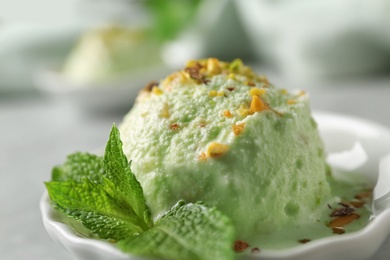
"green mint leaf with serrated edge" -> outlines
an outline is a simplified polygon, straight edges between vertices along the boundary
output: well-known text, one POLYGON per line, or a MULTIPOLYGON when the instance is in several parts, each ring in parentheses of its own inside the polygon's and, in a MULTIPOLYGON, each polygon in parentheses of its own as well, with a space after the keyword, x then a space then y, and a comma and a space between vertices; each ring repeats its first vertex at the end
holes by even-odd
POLYGON ((142 189, 131 170, 128 162, 123 152, 118 129, 113 125, 107 145, 105 154, 103 159, 92 155, 77 153, 68 157, 68 161, 61 167, 57 167, 53 172, 54 181, 46 183, 47 190, 55 208, 80 221, 88 228, 92 230, 102 238, 110 238, 116 240, 122 239, 124 234, 119 235, 120 232, 112 233, 107 232, 111 225, 100 225, 90 220, 91 214, 98 214, 104 222, 119 224, 114 229, 129 231, 128 235, 146 230, 153 226, 149 209, 145 203, 142 189), (75 173, 70 173, 71 169, 75 169, 75 173), (77 161, 81 164, 78 168, 77 161))
POLYGON ((59 166, 53 168, 52 173, 52 181, 62 181, 73 180, 79 182, 81 182, 83 178, 88 178, 96 182, 101 182, 101 178, 104 174, 103 158, 92 154, 78 152, 67 156, 67 160, 63 165, 59 166))
POLYGON ((184 201, 180 201, 169 211, 156 221, 154 227, 145 232, 134 235, 118 242, 118 247, 124 251, 136 255, 150 257, 156 257, 173 260, 180 260, 184 259, 191 260, 223 260, 234 259, 234 254, 232 247, 234 241, 235 233, 234 227, 230 219, 214 208, 209 208, 200 203, 190 203, 186 205, 184 201))
POLYGON ((231 220, 214 208, 208 208, 201 203, 187 204, 181 201, 165 214, 160 217, 153 224, 149 209, 146 204, 141 185, 131 171, 130 166, 123 152, 118 129, 113 125, 103 158, 98 156, 85 153, 76 153, 69 156, 64 164, 53 169, 51 182, 45 183, 54 208, 79 221, 93 233, 104 239, 113 239, 118 241, 118 247, 124 251, 136 255, 174 260, 179 259, 197 260, 204 259, 234 259, 234 254, 232 248, 235 230, 231 220))
POLYGON ((113 191, 117 200, 122 201, 127 201, 139 218, 142 218, 145 223, 147 228, 153 225, 149 208, 146 205, 142 188, 135 176, 131 171, 128 160, 127 159, 123 152, 119 130, 113 125, 108 142, 107 143, 103 161, 106 176, 116 185, 113 191))
POLYGON ((81 221, 83 225, 102 238, 119 240, 124 238, 131 234, 142 232, 143 230, 134 214, 123 209, 123 205, 119 202, 106 191, 107 186, 109 190, 113 184, 108 179, 104 179, 104 184, 97 184, 88 179, 85 179, 81 182, 70 181, 62 182, 50 182, 46 183, 46 187, 56 209, 77 220, 81 221))

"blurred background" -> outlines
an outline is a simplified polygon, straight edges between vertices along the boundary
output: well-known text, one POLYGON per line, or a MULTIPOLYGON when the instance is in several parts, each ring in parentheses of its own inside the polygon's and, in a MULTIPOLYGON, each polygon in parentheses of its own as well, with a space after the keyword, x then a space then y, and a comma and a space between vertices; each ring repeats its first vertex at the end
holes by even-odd
MULTIPOLYGON (((75 151, 96 151, 103 147, 113 121, 119 124, 132 105, 139 90, 152 80, 159 80, 172 71, 184 67, 186 60, 211 56, 227 61, 240 58, 279 87, 289 89, 302 89, 310 92, 313 109, 357 116, 390 127, 390 0, 324 0, 320 1, 298 0, 81 0, 36 0, 32 1, 12 0, 0 0, 0 177, 0 259, 70 259, 70 255, 47 236, 41 223, 38 202, 44 190, 43 182, 50 179, 51 168, 65 160, 66 155, 75 151)), ((390 239, 372 259, 387 259, 390 239)))

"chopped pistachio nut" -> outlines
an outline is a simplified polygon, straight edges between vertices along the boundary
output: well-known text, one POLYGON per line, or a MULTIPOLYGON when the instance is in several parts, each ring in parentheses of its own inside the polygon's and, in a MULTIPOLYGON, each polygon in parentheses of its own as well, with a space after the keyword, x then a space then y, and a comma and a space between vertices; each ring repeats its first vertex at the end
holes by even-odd
POLYGON ((207 61, 207 72, 214 75, 219 74, 220 74, 222 70, 218 59, 214 58, 209 58, 207 61))
POLYGON ((145 91, 150 92, 151 92, 153 88, 159 85, 160 84, 156 81, 152 81, 148 83, 144 88, 145 91))
POLYGON ((254 82, 250 81, 246 81, 244 84, 251 87, 255 87, 256 85, 254 82))
POLYGON ((237 240, 234 242, 233 249, 236 253, 240 253, 244 251, 248 248, 250 247, 248 243, 242 240, 237 240))
POLYGON ((240 116, 245 117, 249 115, 253 114, 253 111, 246 106, 245 105, 241 105, 241 106, 237 111, 240 116))
POLYGON ((236 78, 234 73, 229 73, 228 76, 229 79, 235 80, 236 78))
POLYGON ((156 86, 155 85, 152 89, 152 93, 156 95, 159 95, 163 94, 163 91, 156 86))
POLYGON ((245 125, 245 123, 240 123, 242 124, 237 124, 232 126, 233 133, 238 136, 239 135, 241 134, 244 129, 245 125))
POLYGON ((257 96, 252 96, 252 100, 251 102, 250 109, 254 112, 260 112, 269 109, 269 108, 265 102, 257 96))
POLYGON ((268 78, 264 75, 261 76, 260 77, 259 75, 258 80, 263 83, 267 86, 270 85, 268 78))
POLYGON ((213 158, 218 158, 222 156, 227 152, 229 151, 229 146, 227 145, 215 142, 211 142, 213 143, 210 143, 207 149, 207 156, 213 158))
POLYGON ((209 91, 209 96, 212 97, 216 97, 217 95, 217 91, 209 91))
POLYGON ((176 79, 179 83, 184 84, 188 84, 193 82, 194 80, 192 76, 188 71, 184 70, 185 71, 179 71, 178 70, 176 79))
POLYGON ((338 217, 334 219, 330 222, 328 223, 328 227, 333 228, 338 227, 342 227, 350 223, 355 220, 360 218, 360 215, 355 213, 352 214, 338 217))
POLYGON ((186 66, 183 70, 173 73, 166 78, 162 83, 163 89, 167 91, 167 88, 171 89, 175 82, 184 84, 187 83, 194 82, 197 84, 207 84, 212 76, 222 74, 226 74, 228 78, 236 80, 238 76, 243 76, 248 79, 247 86, 256 86, 256 84, 253 80, 262 82, 267 85, 269 81, 264 77, 259 77, 255 74, 251 68, 244 65, 240 59, 236 59, 231 62, 226 62, 220 61, 215 58, 208 58, 210 59, 196 60, 192 60, 187 62, 186 66))
POLYGON ((201 161, 206 161, 207 159, 207 155, 203 152, 198 156, 198 160, 201 161))
POLYGON ((223 115, 227 117, 228 118, 232 118, 232 115, 230 111, 229 110, 225 110, 223 113, 223 115))
POLYGON ((172 130, 176 130, 179 129, 180 126, 178 125, 180 124, 174 123, 170 125, 170 129, 172 130))
POLYGON ((249 92, 250 96, 260 96, 266 93, 266 90, 265 89, 261 89, 257 88, 253 87, 255 88, 251 88, 249 92))
POLYGON ((242 60, 240 59, 236 59, 234 60, 230 63, 229 70, 231 72, 240 72, 240 69, 244 66, 242 60))
POLYGON ((170 114, 169 111, 169 107, 167 103, 164 103, 163 108, 162 108, 160 113, 160 117, 167 118, 169 118, 170 114))

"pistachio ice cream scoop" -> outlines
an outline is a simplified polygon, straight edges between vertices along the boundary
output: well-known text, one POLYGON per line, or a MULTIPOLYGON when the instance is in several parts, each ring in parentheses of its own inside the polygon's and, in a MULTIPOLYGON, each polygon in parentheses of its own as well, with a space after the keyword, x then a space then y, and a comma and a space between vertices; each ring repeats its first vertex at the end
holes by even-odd
POLYGON ((125 118, 120 127, 125 153, 131 163, 132 169, 143 188, 147 203, 156 215, 163 213, 172 207, 178 200, 183 199, 188 202, 202 201, 211 206, 215 206, 233 219, 236 226, 238 238, 250 242, 260 235, 268 234, 287 226, 298 226, 305 223, 315 223, 323 214, 327 203, 331 198, 331 190, 327 179, 324 148, 310 110, 308 96, 303 90, 292 93, 275 87, 264 77, 256 74, 239 60, 228 63, 211 58, 206 60, 190 61, 183 70, 176 72, 159 82, 152 82, 141 92, 134 107, 125 118))

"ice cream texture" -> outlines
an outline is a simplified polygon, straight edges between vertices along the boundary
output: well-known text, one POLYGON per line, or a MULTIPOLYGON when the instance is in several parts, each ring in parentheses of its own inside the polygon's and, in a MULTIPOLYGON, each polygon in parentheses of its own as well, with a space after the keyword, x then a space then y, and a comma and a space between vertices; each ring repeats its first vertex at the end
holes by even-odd
POLYGON ((287 227, 298 227, 303 224, 316 223, 324 214, 328 202, 332 197, 326 169, 324 148, 315 122, 311 115, 308 95, 302 91, 290 92, 284 89, 278 89, 269 82, 266 77, 258 75, 238 59, 228 63, 212 58, 203 60, 189 61, 184 70, 178 71, 159 82, 151 82, 140 94, 133 108, 124 119, 120 127, 125 153, 131 163, 132 169, 143 188, 147 203, 156 215, 164 213, 181 198, 188 202, 203 201, 209 205, 215 206, 234 220, 239 238, 249 242, 254 241, 259 237, 287 227))

